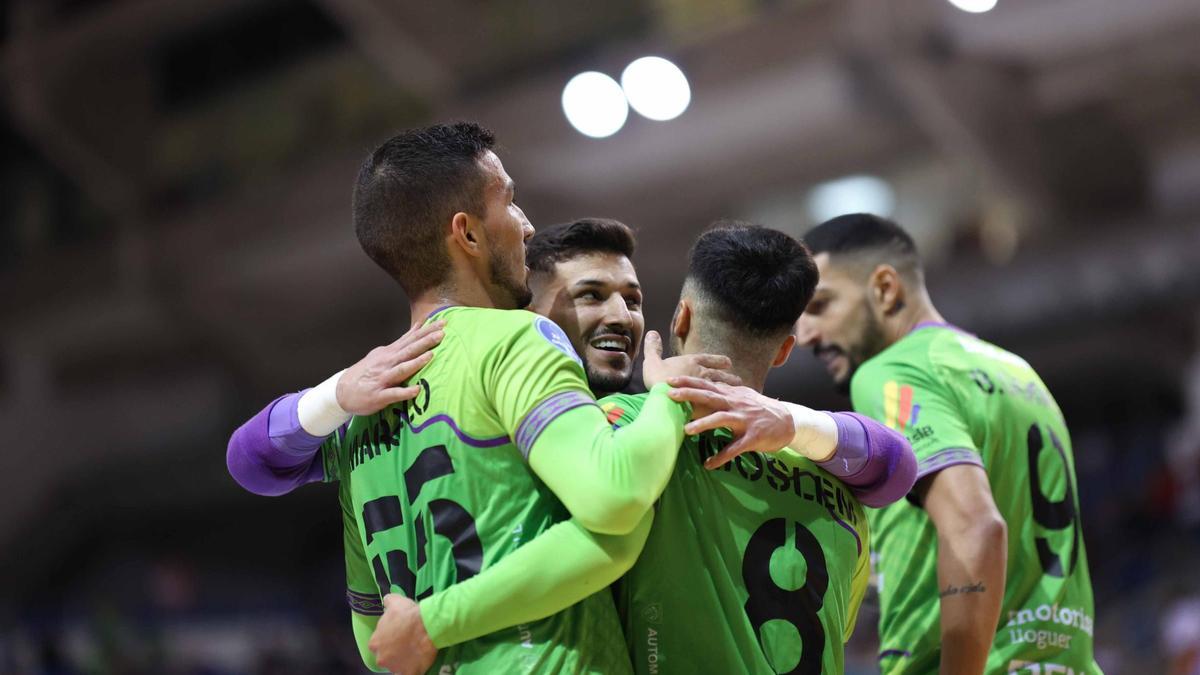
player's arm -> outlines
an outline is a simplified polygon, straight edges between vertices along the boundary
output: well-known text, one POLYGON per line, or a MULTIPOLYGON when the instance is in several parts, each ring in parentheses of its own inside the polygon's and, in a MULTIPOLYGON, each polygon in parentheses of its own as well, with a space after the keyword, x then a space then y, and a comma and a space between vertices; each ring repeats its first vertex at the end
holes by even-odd
POLYGON ((441 341, 443 322, 434 322, 408 332, 392 344, 374 349, 353 366, 332 376, 316 387, 275 400, 233 432, 227 447, 227 468, 237 483, 252 493, 269 496, 284 494, 304 484, 322 480, 323 473, 318 451, 334 432, 347 423, 353 414, 371 414, 391 404, 416 397, 419 388, 399 386, 432 359, 432 348, 441 341))
POLYGON ((874 360, 863 366, 852 380, 852 399, 856 409, 914 435, 913 448, 918 460, 916 488, 912 494, 914 501, 925 508, 937 531, 943 673, 982 673, 996 629, 1005 583, 1007 533, 1005 521, 996 509, 984 465, 966 420, 954 373, 941 372, 934 363, 907 360, 874 360))
POLYGON ((686 377, 670 379, 675 388, 669 393, 672 400, 692 402, 701 416, 688 424, 685 430, 689 435, 721 427, 730 429, 735 435, 734 441, 705 462, 708 468, 717 468, 740 454, 750 451, 796 453, 814 462, 844 482, 864 505, 875 507, 884 506, 903 497, 913 486, 917 470, 916 460, 910 445, 904 437, 867 417, 851 413, 818 411, 796 404, 773 399, 747 387, 738 387, 686 377))
POLYGON ((226 459, 229 473, 238 484, 251 493, 267 496, 276 496, 285 494, 304 484, 319 481, 323 478, 322 464, 317 451, 333 429, 321 436, 312 435, 299 423, 297 415, 298 400, 315 390, 308 390, 276 399, 238 428, 228 442, 226 459))
MULTIPOLYGON (((536 621, 563 610, 608 586, 632 567, 646 542, 653 519, 652 509, 645 514, 641 523, 629 535, 602 535, 591 532, 574 520, 559 523, 474 577, 435 594, 415 605, 412 601, 394 596, 385 597, 388 608, 373 643, 384 662, 404 672, 421 670, 435 659, 435 650, 516 625, 536 621)), ((607 398, 607 420, 621 427, 632 422, 642 403, 641 398, 619 395, 607 398)))
POLYGON ((532 443, 524 446, 531 467, 564 504, 581 525, 595 532, 609 534, 624 534, 632 531, 661 494, 674 467, 689 411, 668 397, 669 385, 659 384, 652 389, 637 420, 627 426, 614 430, 599 407, 593 405, 577 408, 560 415, 545 427, 532 443))
POLYGON ((805 419, 823 416, 833 421, 837 429, 834 450, 826 453, 824 459, 815 459, 819 466, 840 479, 866 507, 880 508, 903 498, 913 487, 917 473, 917 461, 910 444, 904 436, 867 417, 855 413, 815 411, 796 404, 783 402, 795 419, 797 434, 788 448, 807 449, 799 452, 811 458, 814 452, 823 452, 830 435, 825 431, 817 431, 817 426, 804 424, 805 419), (802 435, 814 440, 806 441, 802 435))
POLYGON ((1007 553, 1007 534, 1006 523, 995 506, 986 473, 977 465, 961 464, 944 469, 922 481, 917 494, 924 492, 923 504, 938 532, 938 584, 940 597, 942 657, 940 671, 945 674, 983 673, 998 623, 1005 584, 1007 553))
POLYGON ((379 664, 396 672, 419 672, 433 662, 437 650, 515 625, 537 621, 565 609, 606 588, 632 567, 644 545, 652 523, 653 512, 646 512, 635 530, 625 535, 602 535, 593 533, 573 519, 556 524, 476 576, 430 596, 418 604, 395 594, 384 597, 385 611, 369 644, 379 664))
POLYGON ((648 395, 642 415, 627 427, 614 431, 586 387, 584 368, 561 329, 546 318, 516 315, 512 329, 491 342, 479 364, 484 390, 513 441, 529 463, 533 472, 550 488, 581 526, 601 534, 627 534, 633 530, 661 493, 672 470, 683 435, 683 426, 690 412, 687 405, 674 402, 667 395, 666 377, 699 367, 729 367, 726 357, 712 357, 712 362, 698 362, 693 357, 662 360, 661 343, 656 333, 648 333, 643 371, 649 382, 659 381, 648 395))

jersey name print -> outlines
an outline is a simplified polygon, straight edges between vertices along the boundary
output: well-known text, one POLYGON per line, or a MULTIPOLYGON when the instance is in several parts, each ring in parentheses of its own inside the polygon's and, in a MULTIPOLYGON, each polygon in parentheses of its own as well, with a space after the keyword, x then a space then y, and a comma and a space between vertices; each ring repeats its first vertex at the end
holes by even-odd
MULTIPOLYGON (((616 587, 618 602, 635 671, 642 673, 837 673, 843 670, 844 643, 851 632, 869 575, 867 521, 862 506, 841 482, 799 455, 748 453, 712 472, 703 467, 704 460, 720 451, 732 438, 724 431, 685 438, 673 473, 656 508, 655 520, 642 556, 616 587)), ((645 396, 615 395, 601 402, 613 422, 622 425, 636 418, 645 396)))

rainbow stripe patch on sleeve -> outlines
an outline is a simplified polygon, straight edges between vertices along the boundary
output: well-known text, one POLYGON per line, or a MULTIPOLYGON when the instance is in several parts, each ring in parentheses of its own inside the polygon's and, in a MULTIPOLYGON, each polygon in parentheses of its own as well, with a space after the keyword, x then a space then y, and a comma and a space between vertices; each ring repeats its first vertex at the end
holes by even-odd
POLYGON ((920 406, 913 404, 913 391, 910 385, 901 385, 895 381, 889 381, 884 384, 883 397, 885 424, 894 429, 902 431, 916 424, 920 406))

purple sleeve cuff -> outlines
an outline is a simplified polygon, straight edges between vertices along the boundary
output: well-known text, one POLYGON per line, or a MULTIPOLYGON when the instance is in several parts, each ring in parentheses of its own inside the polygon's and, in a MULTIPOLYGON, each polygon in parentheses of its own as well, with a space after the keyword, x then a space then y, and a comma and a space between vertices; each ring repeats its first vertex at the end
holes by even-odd
POLYGON ((268 429, 270 440, 273 448, 281 453, 297 457, 309 457, 326 439, 308 433, 301 425, 298 418, 298 401, 308 389, 279 398, 271 407, 268 429))
POLYGON ((831 414, 838 426, 838 444, 833 458, 818 464, 844 482, 864 505, 875 508, 885 506, 898 500, 911 490, 916 479, 917 463, 909 442, 900 434, 867 417, 855 413, 837 412, 831 414))
POLYGON ((304 484, 320 481, 323 477, 323 469, 318 450, 323 439, 311 436, 300 427, 295 411, 301 392, 277 399, 247 421, 232 434, 227 449, 227 466, 230 474, 238 484, 252 493, 268 496, 283 495, 304 484))

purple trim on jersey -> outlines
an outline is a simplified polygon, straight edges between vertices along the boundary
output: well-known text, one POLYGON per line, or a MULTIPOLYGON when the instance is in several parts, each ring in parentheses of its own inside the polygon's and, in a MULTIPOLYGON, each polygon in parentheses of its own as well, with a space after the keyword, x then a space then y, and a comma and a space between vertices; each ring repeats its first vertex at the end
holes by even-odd
POLYGON ((883 659, 895 656, 904 657, 910 657, 912 653, 906 650, 893 649, 889 649, 880 653, 877 660, 883 660, 883 659))
POLYGON ((488 448, 502 446, 511 442, 508 436, 480 439, 472 436, 461 430, 455 421, 449 415, 439 414, 410 429, 412 433, 418 434, 435 423, 445 423, 462 442, 473 447, 482 448, 488 448))
POLYGON ((911 333, 924 328, 943 328, 951 330, 973 337, 977 337, 974 334, 952 324, 946 322, 924 321, 916 324, 909 332, 911 333))
POLYGON ((854 528, 840 518, 832 508, 827 508, 827 509, 834 520, 853 535, 856 541, 857 551, 858 556, 862 554, 862 542, 860 536, 854 528))
POLYGON ((580 391, 566 391, 548 397, 534 407, 524 418, 517 428, 515 439, 516 444, 523 456, 527 459, 534 444, 545 428, 559 416, 572 409, 588 405, 595 405, 595 401, 591 396, 580 391))
POLYGON ((361 615, 372 616, 381 616, 384 612, 383 602, 378 594, 363 593, 348 589, 346 591, 346 599, 352 611, 361 615))
POLYGON ((833 458, 817 464, 839 478, 865 506, 879 508, 899 500, 912 489, 917 477, 917 462, 909 443, 902 435, 867 417, 854 413, 832 413, 839 430, 838 446, 833 458), (866 458, 860 463, 857 458, 866 458))
POLYGON ((954 465, 970 464, 982 467, 984 466, 981 458, 977 452, 964 448, 947 448, 936 452, 920 461, 917 468, 917 479, 920 479, 954 465))
MULTIPOLYGON (((290 442, 285 434, 280 434, 278 444, 271 434, 271 425, 274 409, 286 399, 290 399, 284 407, 294 405, 300 394, 295 394, 275 400, 237 429, 231 436, 227 449, 227 467, 234 480, 245 489, 253 493, 266 496, 275 496, 287 493, 304 484, 320 481, 323 477, 323 469, 318 453, 319 443, 305 452, 295 452, 296 445, 290 442)), ((280 416, 287 420, 291 415, 280 412, 280 416)))
POLYGON ((458 305, 451 304, 447 304, 439 307, 435 309, 426 316, 425 322, 432 320, 435 316, 443 311, 458 305))

